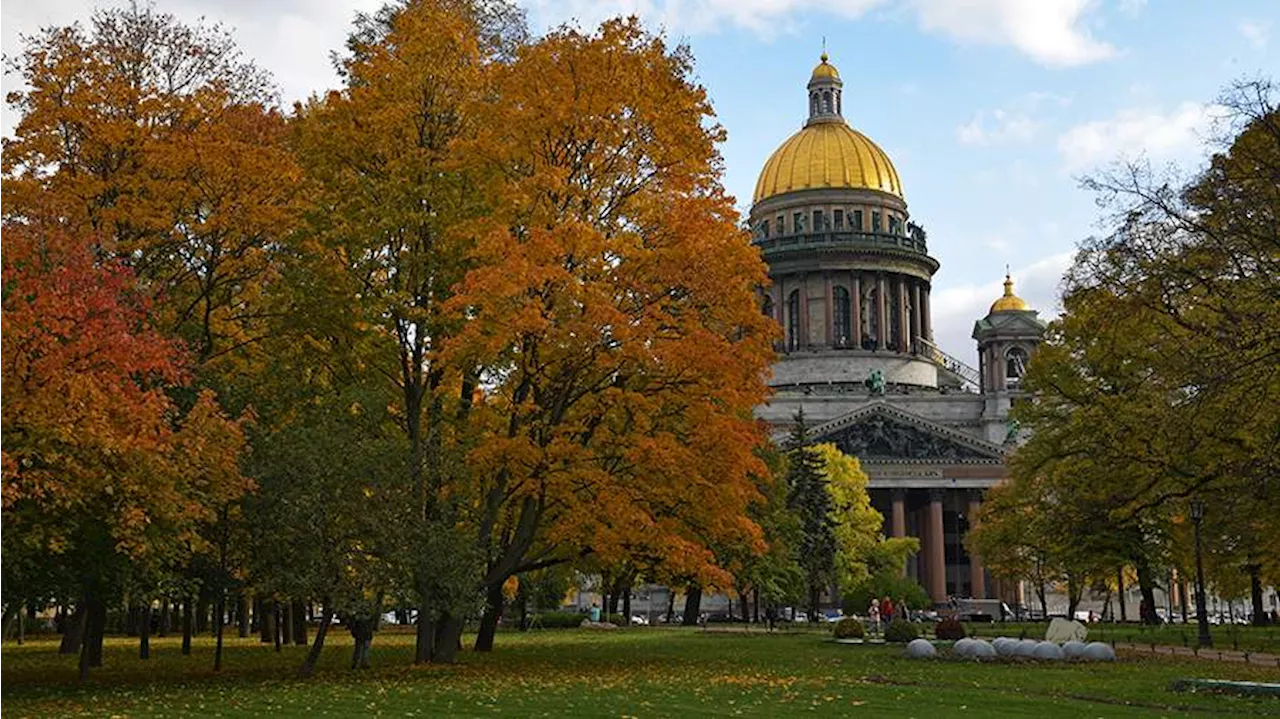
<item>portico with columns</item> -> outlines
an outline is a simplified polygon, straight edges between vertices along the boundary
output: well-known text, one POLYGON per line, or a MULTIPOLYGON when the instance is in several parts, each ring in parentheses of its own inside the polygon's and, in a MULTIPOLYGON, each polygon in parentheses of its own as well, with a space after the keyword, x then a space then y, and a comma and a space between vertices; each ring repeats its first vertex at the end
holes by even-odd
POLYGON ((890 159, 874 142, 846 122, 840 75, 824 53, 808 82, 808 117, 803 127, 767 159, 757 182, 749 220, 754 242, 768 264, 771 284, 760 292, 761 309, 783 328, 772 379, 774 394, 756 413, 775 427, 775 439, 783 441, 798 411, 802 410, 811 436, 858 458, 869 477, 872 503, 885 517, 884 535, 918 537, 922 548, 905 569, 938 604, 952 597, 988 598, 996 588, 979 558, 966 552, 963 539, 987 489, 1005 479, 1005 455, 1019 438, 1007 415, 1018 396, 1021 371, 1045 328, 1034 312, 1014 294, 1012 278, 1006 278, 1005 293, 974 327, 982 368, 972 368, 934 346, 930 298, 939 262, 929 255, 925 230, 911 221, 901 181, 890 159), (876 372, 883 385, 867 382, 876 372))

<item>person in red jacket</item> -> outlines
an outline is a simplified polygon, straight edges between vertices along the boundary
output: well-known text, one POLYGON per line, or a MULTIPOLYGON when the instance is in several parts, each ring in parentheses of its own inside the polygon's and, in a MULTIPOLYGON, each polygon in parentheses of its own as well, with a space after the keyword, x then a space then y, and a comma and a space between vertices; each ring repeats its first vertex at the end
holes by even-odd
POLYGON ((888 624, 893 620, 895 608, 891 599, 886 595, 882 600, 880 606, 881 614, 885 623, 888 624))

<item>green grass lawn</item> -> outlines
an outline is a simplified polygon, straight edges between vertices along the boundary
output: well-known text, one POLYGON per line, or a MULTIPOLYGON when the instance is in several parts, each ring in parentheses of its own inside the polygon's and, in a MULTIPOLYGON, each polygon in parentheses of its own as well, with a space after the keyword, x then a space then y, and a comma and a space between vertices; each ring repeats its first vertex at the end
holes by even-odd
POLYGON ((224 672, 217 677, 210 672, 212 642, 201 637, 192 656, 181 657, 175 638, 154 640, 152 660, 139 662, 134 640, 108 639, 106 663, 85 686, 76 681, 75 657, 58 656, 53 640, 34 640, 21 647, 6 643, 0 656, 0 695, 5 716, 359 716, 596 716, 607 717, 768 716, 993 716, 1075 717, 1166 716, 1177 713, 1280 715, 1280 700, 1172 693, 1169 683, 1182 676, 1280 682, 1280 670, 1203 661, 1124 657, 1116 664, 969 663, 958 660, 911 661, 900 657, 901 648, 838 645, 815 633, 775 635, 672 629, 632 629, 606 633, 572 630, 501 634, 493 653, 463 652, 456 666, 411 666, 412 635, 383 632, 374 641, 371 671, 346 671, 350 641, 343 631, 334 632, 316 676, 309 681, 291 678, 304 650, 291 646, 280 654, 252 639, 229 639, 224 672))

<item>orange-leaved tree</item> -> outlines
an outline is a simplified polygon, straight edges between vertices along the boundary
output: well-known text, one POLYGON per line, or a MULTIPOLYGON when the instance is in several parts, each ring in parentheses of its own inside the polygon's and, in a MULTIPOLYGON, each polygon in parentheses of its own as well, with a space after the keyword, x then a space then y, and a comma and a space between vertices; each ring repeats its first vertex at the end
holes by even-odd
POLYGON ((151 327, 149 298, 137 291, 132 273, 121 262, 96 258, 96 242, 51 223, 37 222, 4 225, 3 293, 3 488, 5 584, 16 583, 27 596, 73 596, 82 613, 81 673, 100 663, 106 607, 117 598, 130 575, 171 566, 206 548, 199 529, 216 518, 217 510, 252 488, 239 471, 238 457, 245 441, 239 421, 226 420, 209 393, 200 394, 184 417, 164 389, 187 381, 184 349, 151 327))
POLYGON ((764 440, 750 413, 764 398, 773 327, 756 307, 754 289, 766 282, 765 269, 721 187, 717 144, 723 137, 703 90, 691 81, 692 61, 687 47, 669 47, 633 20, 608 22, 592 35, 563 28, 518 51, 514 62, 491 66, 493 88, 476 114, 483 117, 466 155, 495 178, 484 190, 496 205, 477 239, 467 274, 449 305, 469 318, 445 354, 458 367, 482 366, 486 400, 475 416, 488 433, 469 455, 481 502, 472 521, 486 566, 483 581, 489 604, 476 646, 491 647, 505 580, 513 574, 590 552, 606 563, 630 559, 726 586, 730 578, 715 562, 712 544, 745 538, 760 547, 759 532, 746 510, 759 496, 749 476, 766 472, 753 450, 764 440))
POLYGON ((49 27, 27 38, 13 65, 24 86, 6 99, 20 115, 11 138, 4 139, 4 218, 25 219, 33 213, 55 213, 77 233, 92 233, 103 250, 124 260, 155 301, 152 308, 161 331, 183 337, 200 363, 230 354, 262 338, 269 309, 263 289, 276 275, 278 241, 290 227, 297 172, 287 148, 285 119, 273 109, 269 77, 242 58, 229 34, 218 26, 186 25, 146 4, 95 11, 87 26, 49 27))

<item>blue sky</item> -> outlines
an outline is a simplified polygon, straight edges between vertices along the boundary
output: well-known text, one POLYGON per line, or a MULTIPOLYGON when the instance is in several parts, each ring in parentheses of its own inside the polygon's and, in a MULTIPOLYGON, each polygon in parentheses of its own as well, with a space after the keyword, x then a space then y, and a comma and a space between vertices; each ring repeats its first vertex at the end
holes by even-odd
MULTIPOLYGON (((729 139, 723 149, 727 188, 746 209, 758 170, 773 149, 800 127, 805 115, 805 84, 826 36, 826 48, 845 81, 845 118, 887 150, 899 170, 913 218, 928 228, 931 251, 942 263, 934 289, 934 332, 944 349, 973 361, 969 330, 999 292, 1005 265, 1011 266, 1021 295, 1048 316, 1055 310, 1057 285, 1076 242, 1098 230, 1099 211, 1078 178, 1126 156, 1191 172, 1202 162, 1219 92, 1230 80, 1280 72, 1280 1, 1258 0, 526 0, 531 22, 537 30, 572 20, 586 28, 611 15, 637 13, 650 26, 691 45, 697 60, 697 80, 707 88, 729 139)), ((287 101, 336 84, 327 53, 340 46, 355 10, 377 7, 373 0, 157 0, 158 7, 189 20, 202 16, 232 26, 244 50, 274 74, 287 101)), ((0 8, 4 53, 14 53, 20 33, 85 17, 87 3, 70 0, 6 3, 0 8)), ((5 133, 14 121, 5 108, 5 133)))

